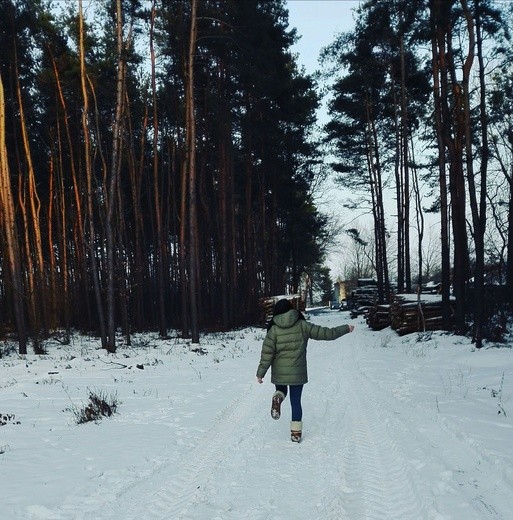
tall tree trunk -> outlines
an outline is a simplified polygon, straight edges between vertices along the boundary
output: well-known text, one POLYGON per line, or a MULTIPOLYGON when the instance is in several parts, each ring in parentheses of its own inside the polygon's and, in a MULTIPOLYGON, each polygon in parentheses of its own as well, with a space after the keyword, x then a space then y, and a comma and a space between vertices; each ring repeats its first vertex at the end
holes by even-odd
POLYGON ((489 152, 486 107, 486 90, 484 74, 484 66, 482 52, 482 42, 480 12, 479 0, 476 1, 476 27, 466 0, 460 0, 467 24, 468 38, 468 54, 463 69, 463 88, 464 102, 467 169, 467 176, 469 188, 469 196, 474 232, 475 256, 473 315, 473 337, 477 348, 482 348, 483 330, 484 288, 484 237, 486 226, 486 203, 487 169, 489 152), (470 109, 470 74, 473 63, 476 44, 476 30, 477 32, 477 47, 479 63, 480 95, 480 118, 482 146, 480 177, 480 195, 478 200, 474 175, 474 161, 472 148, 473 136, 470 109))
MULTIPOLYGON (((127 101, 127 109, 128 113, 127 122, 127 139, 130 143, 127 150, 127 166, 130 188, 130 205, 133 216, 131 232, 133 236, 125 236, 125 244, 129 251, 127 261, 129 262, 130 278, 127 282, 127 290, 130 296, 130 308, 131 322, 136 330, 140 330, 146 325, 143 318, 144 310, 143 293, 145 265, 143 261, 142 238, 143 220, 141 206, 141 187, 144 174, 145 155, 144 151, 148 121, 148 103, 144 103, 144 114, 142 121, 138 127, 141 131, 139 147, 140 155, 139 161, 136 157, 136 146, 129 101, 127 101)), ((129 232, 125 226, 125 233, 129 232)))
POLYGON ((242 229, 241 227, 243 257, 242 260, 244 277, 243 275, 244 299, 243 303, 250 317, 255 316, 257 309, 257 303, 256 299, 258 293, 256 269, 257 262, 256 255, 256 247, 255 216, 253 210, 253 200, 254 166, 251 158, 252 146, 252 138, 250 130, 246 131, 246 137, 244 191, 244 224, 242 229))
MULTIPOLYGON (((507 253, 506 272, 506 286, 510 311, 513 312, 513 247, 510 246, 513 244, 513 181, 508 182, 508 192, 509 196, 508 205, 508 231, 507 235, 508 245, 507 253)), ((513 178, 513 171, 512 176, 513 178)))
POLYGON ((185 339, 190 337, 190 315, 188 293, 188 271, 187 266, 188 250, 189 250, 187 237, 188 231, 188 221, 187 214, 189 205, 187 193, 188 187, 188 173, 187 154, 181 165, 181 181, 180 228, 179 251, 179 262, 180 284, 182 335, 185 339))
POLYGON ((49 165, 48 200, 48 205, 46 217, 47 219, 47 238, 49 274, 49 290, 47 294, 48 320, 48 325, 51 329, 55 329, 60 325, 58 316, 56 303, 58 295, 56 279, 57 275, 57 265, 56 254, 54 245, 56 242, 54 236, 54 222, 56 210, 55 205, 55 201, 57 196, 55 178, 55 159, 53 149, 50 150, 49 165))
POLYGON ((165 295, 164 270, 166 257, 162 221, 161 195, 159 187, 158 144, 159 133, 157 99, 156 73, 154 43, 154 28, 156 12, 155 0, 153 0, 151 12, 150 39, 151 75, 153 115, 153 178, 154 204, 157 240, 157 245, 156 249, 157 253, 155 258, 157 274, 157 294, 159 325, 159 335, 164 338, 167 334, 167 329, 165 309, 165 295))
POLYGON ((466 284, 468 276, 468 248, 466 226, 466 198, 465 181, 463 167, 463 151, 465 131, 464 99, 461 88, 458 84, 453 84, 453 91, 455 99, 454 120, 454 139, 450 138, 450 133, 446 133, 446 145, 449 151, 450 169, 450 181, 449 185, 451 196, 452 222, 454 249, 453 289, 455 298, 455 328, 458 333, 465 333, 465 310, 466 284))
MULTIPOLYGON (((179 259, 180 245, 180 239, 179 232, 180 228, 179 219, 179 182, 180 160, 178 150, 178 137, 167 138, 164 142, 168 157, 170 158, 166 172, 169 180, 166 191, 169 202, 166 214, 165 225, 166 229, 170 230, 170 238, 168 259, 169 265, 169 285, 171 289, 170 294, 170 308, 175 310, 179 308, 180 298, 179 290, 180 284, 180 263, 179 259)), ((179 321, 175 316, 173 319, 173 326, 179 328, 179 321)), ((179 317, 179 313, 175 311, 174 315, 179 317)))
POLYGON ((451 322, 450 287, 451 283, 450 268, 448 197, 447 185, 445 143, 444 133, 447 131, 444 124, 442 97, 448 97, 447 80, 447 69, 445 59, 446 50, 445 41, 445 29, 444 25, 449 19, 450 5, 448 12, 443 8, 447 7, 445 0, 430 0, 430 14, 432 42, 433 91, 435 108, 434 112, 436 133, 438 148, 439 183, 440 191, 441 246, 442 282, 442 320, 444 329, 449 330, 451 322))
POLYGON ((456 74, 452 50, 452 25, 451 10, 453 1, 440 4, 436 1, 439 10, 438 43, 438 57, 440 72, 441 90, 440 94, 442 131, 444 149, 440 152, 445 154, 446 149, 449 162, 449 189, 451 197, 451 215, 454 246, 453 250, 454 262, 452 286, 454 293, 454 329, 459 333, 465 333, 465 291, 468 274, 468 251, 466 223, 466 203, 465 178, 463 168, 463 154, 465 138, 465 122, 464 101, 462 89, 456 80, 456 74), (454 107, 449 107, 449 78, 451 82, 454 102, 454 107))
POLYGON ((404 259, 405 289, 408 294, 412 291, 411 276, 410 236, 410 183, 409 160, 409 152, 408 148, 409 138, 409 123, 407 99, 406 84, 406 69, 405 60, 404 37, 402 13, 400 11, 400 25, 401 29, 400 42, 401 82, 401 139, 402 147, 403 169, 404 173, 403 175, 404 185, 403 192, 404 196, 403 203, 404 204, 402 213, 403 217, 404 259))
MULTIPOLYGON (((131 346, 130 308, 130 292, 129 288, 131 279, 133 272, 131 268, 130 261, 129 242, 127 234, 125 203, 120 184, 118 182, 116 199, 117 205, 116 211, 117 219, 115 220, 117 231, 117 237, 116 244, 117 252, 115 256, 116 260, 116 264, 115 268, 119 282, 119 302, 118 307, 122 325, 122 329, 125 340, 127 346, 131 346)), ((126 102, 128 107, 128 98, 126 102)))
MULTIPOLYGON (((261 265, 260 269, 262 274, 262 291, 265 296, 269 296, 275 294, 274 289, 275 285, 272 279, 270 266, 272 265, 269 256, 272 250, 271 237, 272 237, 271 228, 274 215, 270 215, 271 210, 270 206, 267 202, 266 193, 269 188, 266 181, 266 173, 261 164, 256 167, 258 167, 258 206, 260 213, 259 217, 260 233, 258 237, 262 244, 261 253, 261 265)), ((265 151, 260 143, 260 156, 265 158, 265 151)))
MULTIPOLYGON (((29 277, 31 284, 28 295, 31 309, 31 328, 35 338, 42 332, 46 335, 48 331, 46 315, 46 286, 42 242, 40 224, 40 214, 41 204, 37 193, 34 170, 23 102, 17 62, 17 54, 15 49, 15 64, 16 90, 18 102, 19 117, 26 164, 26 180, 23 184, 23 190, 26 194, 29 211, 23 211, 25 222, 26 256, 32 264, 32 255, 35 261, 35 269, 30 268, 29 277)), ((23 198, 21 190, 18 197, 23 198)))
POLYGON ((188 257, 189 277, 188 283, 189 287, 188 293, 191 324, 191 343, 199 343, 198 286, 199 253, 198 248, 198 207, 196 165, 196 136, 194 90, 194 56, 196 48, 197 32, 197 0, 190 0, 191 6, 191 22, 187 60, 186 83, 186 142, 188 189, 188 199, 189 203, 188 214, 188 231, 189 253, 188 257))
MULTIPOLYGON (((69 165, 73 190, 73 198, 75 209, 73 220, 77 222, 74 227, 75 231, 73 238, 75 242, 75 250, 73 255, 77 266, 77 273, 80 273, 82 284, 84 290, 82 296, 83 299, 81 307, 86 309, 87 318, 87 322, 91 322, 91 314, 86 255, 86 244, 84 235, 85 229, 82 198, 81 194, 82 190, 78 180, 75 153, 69 122, 70 118, 62 89, 60 77, 57 65, 52 55, 52 66, 56 82, 57 94, 63 113, 62 121, 63 120, 69 156, 69 165)), ((63 176, 61 172, 62 208, 63 242, 64 248, 63 252, 67 257, 66 220, 66 213, 63 180, 63 176)), ((62 158, 62 151, 61 140, 59 136, 60 156, 62 158)), ((65 283, 67 286, 67 270, 64 270, 65 283)), ((64 171, 63 170, 61 158, 60 172, 64 171)), ((69 313, 68 304, 64 312, 69 313)))
MULTIPOLYGON (((421 292, 423 281, 423 249, 424 227, 424 215, 421 202, 422 198, 417 169, 414 165, 413 169, 412 180, 412 186, 415 197, 415 210, 418 234, 417 238, 418 256, 418 266, 417 289, 417 293, 421 292)), ((413 149, 414 151, 413 143, 411 143, 412 149, 412 164, 415 165, 414 154, 413 149)))
POLYGON ((230 322, 229 317, 229 294, 230 282, 228 270, 228 251, 229 247, 228 230, 228 204, 227 200, 228 194, 227 168, 226 145, 224 141, 221 141, 219 147, 220 162, 219 173, 219 216, 221 229, 220 234, 221 264, 221 274, 220 278, 221 290, 221 307, 222 325, 224 330, 228 330, 230 322))
MULTIPOLYGON (((68 236, 66 222, 66 213, 67 209, 66 196, 66 191, 64 187, 63 162, 62 141, 61 132, 59 123, 57 123, 57 128, 58 136, 57 140, 58 144, 58 181, 56 181, 56 189, 58 204, 58 211, 57 220, 59 232, 59 237, 56 242, 60 244, 60 262, 62 282, 62 298, 59 303, 62 308, 67 339, 69 339, 70 325, 70 299, 69 288, 68 245, 68 236)), ((86 309, 90 308, 85 304, 86 309)))
POLYGON ((96 300, 98 317, 102 348, 107 349, 107 333, 105 323, 104 309, 102 300, 98 266, 96 254, 96 235, 94 219, 94 205, 93 174, 91 160, 91 150, 89 116, 89 95, 86 84, 87 78, 85 64, 85 53, 84 42, 85 38, 84 29, 84 22, 82 4, 82 0, 79 0, 79 48, 81 88, 83 100, 82 121, 87 192, 87 201, 89 228, 89 253, 91 265, 91 274, 94 292, 96 300))
MULTIPOLYGON (((397 222, 397 293, 402 294, 405 288, 404 253, 405 248, 404 241, 404 222, 405 220, 403 212, 404 208, 404 158, 402 153, 401 138, 400 115, 396 109, 394 118, 395 142, 395 157, 394 162, 395 182, 396 200, 397 222)), ((398 107, 396 89, 393 89, 394 106, 398 107)))
POLYGON ((117 241, 114 210, 117 206, 117 196, 123 146, 123 124, 125 101, 125 81, 126 69, 125 46, 123 39, 123 13, 121 0, 116 0, 116 14, 117 64, 116 101, 115 113, 112 127, 113 131, 112 149, 107 204, 107 212, 105 224, 106 238, 107 270, 107 350, 114 353, 116 349, 116 340, 115 336, 116 328, 116 302, 115 293, 116 289, 115 282, 116 269, 115 254, 117 241))
POLYGON ((456 70, 452 48, 452 19, 450 15, 450 3, 445 22, 446 51, 446 74, 442 74, 442 84, 445 80, 445 96, 442 92, 442 112, 444 123, 444 138, 449 160, 449 187, 451 198, 451 214, 453 237, 453 289, 455 302, 454 325, 456 332, 463 334, 466 330, 466 284, 468 277, 468 252, 466 212, 466 197, 464 167, 464 149, 466 128, 463 90, 456 78, 456 70), (453 107, 449 107, 448 83, 450 77, 454 103, 453 107))
POLYGON ((371 110, 371 105, 368 100, 366 109, 367 115, 368 154, 367 160, 370 177, 370 183, 371 187, 375 237, 376 245, 376 273, 378 284, 378 299, 380 303, 388 302, 390 297, 390 283, 389 279, 386 242, 386 231, 385 216, 383 200, 383 187, 381 173, 381 165, 378 142, 379 143, 377 132, 371 110))
POLYGON ((31 248, 31 243, 29 231, 30 227, 26 201, 26 178, 20 173, 18 177, 18 204, 23 222, 22 231, 20 238, 23 242, 22 250, 25 253, 21 255, 21 265, 24 266, 26 281, 28 309, 27 311, 28 317, 29 332, 36 343, 37 339, 37 334, 38 312, 36 300, 36 290, 35 271, 31 248))
POLYGON ((19 354, 27 354, 27 334, 23 301, 23 295, 22 274, 18 241, 18 233, 15 218, 14 202, 12 192, 5 139, 5 106, 3 82, 0 74, 0 224, 4 229, 3 233, 5 238, 7 257, 6 262, 12 288, 14 313, 15 322, 18 335, 19 354))

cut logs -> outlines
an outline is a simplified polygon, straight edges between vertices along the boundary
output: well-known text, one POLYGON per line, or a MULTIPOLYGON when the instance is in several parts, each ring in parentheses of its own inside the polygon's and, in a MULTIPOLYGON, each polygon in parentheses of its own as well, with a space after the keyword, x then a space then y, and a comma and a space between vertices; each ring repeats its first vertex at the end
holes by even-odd
MULTIPOLYGON (((374 330, 381 330, 389 326, 400 335, 431 330, 442 330, 442 302, 441 297, 433 295, 421 296, 420 302, 415 295, 396 295, 391 305, 375 304, 369 311, 367 318, 367 325, 374 330)), ((453 314, 453 309, 451 305, 451 321, 453 314)))

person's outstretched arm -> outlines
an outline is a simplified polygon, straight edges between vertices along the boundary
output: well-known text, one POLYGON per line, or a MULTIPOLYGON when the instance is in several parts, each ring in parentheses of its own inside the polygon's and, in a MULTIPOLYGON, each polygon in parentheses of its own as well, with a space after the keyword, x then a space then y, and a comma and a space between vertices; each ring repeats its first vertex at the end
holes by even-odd
POLYGON ((354 329, 354 325, 341 325, 333 328, 320 326, 309 322, 305 322, 308 327, 308 333, 310 338, 317 340, 334 340, 348 333, 352 333, 354 329))

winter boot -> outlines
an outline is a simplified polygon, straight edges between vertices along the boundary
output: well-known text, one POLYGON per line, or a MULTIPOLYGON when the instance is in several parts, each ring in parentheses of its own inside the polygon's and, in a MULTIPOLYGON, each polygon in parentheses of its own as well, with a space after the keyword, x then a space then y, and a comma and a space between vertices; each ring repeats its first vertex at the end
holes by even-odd
POLYGON ((299 443, 301 441, 302 435, 302 421, 291 421, 291 441, 299 443))
POLYGON ((281 404, 285 398, 285 397, 284 393, 280 391, 276 391, 273 396, 272 400, 271 417, 276 420, 280 419, 281 413, 281 404))

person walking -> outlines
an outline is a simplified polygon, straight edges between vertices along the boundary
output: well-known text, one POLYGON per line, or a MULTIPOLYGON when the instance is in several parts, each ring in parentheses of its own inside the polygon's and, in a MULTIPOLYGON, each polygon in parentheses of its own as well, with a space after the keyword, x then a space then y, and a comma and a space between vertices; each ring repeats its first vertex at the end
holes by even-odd
POLYGON ((332 328, 319 326, 307 321, 301 312, 293 308, 289 300, 281 299, 275 305, 272 319, 268 326, 268 330, 263 342, 261 356, 256 375, 258 383, 262 384, 267 371, 271 367, 271 382, 275 385, 276 390, 272 398, 271 417, 276 420, 281 417, 281 404, 289 393, 292 415, 291 426, 291 441, 300 443, 302 436, 302 411, 301 400, 303 385, 308 382, 307 367, 307 344, 309 339, 322 340, 334 340, 354 330, 354 325, 342 325, 332 328))

